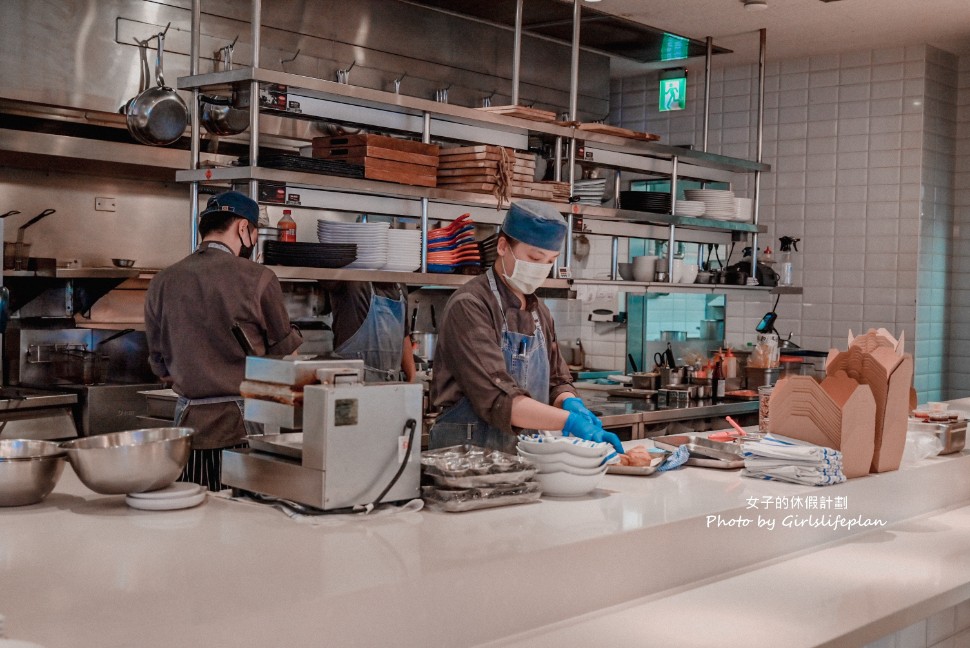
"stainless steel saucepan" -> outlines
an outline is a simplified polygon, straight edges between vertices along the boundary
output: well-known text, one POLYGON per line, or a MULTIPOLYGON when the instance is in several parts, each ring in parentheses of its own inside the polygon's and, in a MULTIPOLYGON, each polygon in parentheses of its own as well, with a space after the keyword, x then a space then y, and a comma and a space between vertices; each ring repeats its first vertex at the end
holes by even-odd
POLYGON ((163 70, 164 32, 157 34, 158 43, 156 63, 156 85, 146 89, 128 103, 124 108, 128 129, 132 136, 143 144, 155 146, 168 145, 178 140, 184 132, 188 123, 188 109, 185 103, 174 89, 165 85, 163 70))
MULTIPOLYGON (((201 112, 200 119, 203 126, 211 133, 218 136, 229 136, 241 133, 249 126, 249 111, 241 106, 239 93, 233 90, 232 97, 200 95, 201 112)), ((232 62, 233 44, 221 48, 224 64, 224 71, 232 70, 232 62)))

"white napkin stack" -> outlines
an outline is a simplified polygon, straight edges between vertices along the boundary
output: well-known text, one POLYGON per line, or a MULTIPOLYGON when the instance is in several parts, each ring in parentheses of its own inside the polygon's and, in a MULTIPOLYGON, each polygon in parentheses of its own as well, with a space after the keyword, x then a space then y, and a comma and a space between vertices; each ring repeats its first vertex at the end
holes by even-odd
POLYGON ((842 468, 842 453, 836 450, 776 435, 767 434, 762 440, 742 443, 742 453, 745 465, 741 475, 754 478, 817 486, 831 485, 844 482, 846 478, 842 468))

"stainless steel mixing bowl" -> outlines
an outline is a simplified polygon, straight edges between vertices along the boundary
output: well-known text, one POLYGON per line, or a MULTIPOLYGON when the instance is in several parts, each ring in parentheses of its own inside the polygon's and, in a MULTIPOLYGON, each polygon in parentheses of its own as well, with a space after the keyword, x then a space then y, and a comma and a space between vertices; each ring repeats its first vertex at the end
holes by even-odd
POLYGON ((119 494, 143 492, 160 489, 173 483, 178 477, 188 461, 191 449, 191 437, 195 432, 193 428, 169 427, 141 429, 85 437, 66 442, 61 445, 67 452, 68 459, 81 481, 90 489, 101 494, 119 494))
POLYGON ((64 466, 65 451, 57 444, 49 441, 10 439, 0 440, 0 507, 29 505, 42 501, 53 489, 62 473, 64 466))

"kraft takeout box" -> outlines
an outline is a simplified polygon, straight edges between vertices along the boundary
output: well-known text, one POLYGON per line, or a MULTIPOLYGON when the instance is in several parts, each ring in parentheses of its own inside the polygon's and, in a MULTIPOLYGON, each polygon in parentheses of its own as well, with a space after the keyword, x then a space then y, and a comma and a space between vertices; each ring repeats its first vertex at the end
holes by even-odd
POLYGON ((850 330, 848 350, 844 352, 831 350, 825 364, 827 374, 843 372, 860 383, 870 387, 876 404, 875 425, 875 447, 870 472, 884 472, 899 469, 905 445, 909 411, 910 391, 913 383, 914 365, 912 355, 904 353, 904 333, 898 340, 885 329, 870 329, 865 335, 853 336, 850 330))
POLYGON ((870 388, 857 382, 842 372, 827 377, 820 383, 810 376, 794 376, 778 380, 770 398, 769 432, 841 451, 844 475, 849 479, 869 474, 874 450, 875 428, 875 401, 870 388))

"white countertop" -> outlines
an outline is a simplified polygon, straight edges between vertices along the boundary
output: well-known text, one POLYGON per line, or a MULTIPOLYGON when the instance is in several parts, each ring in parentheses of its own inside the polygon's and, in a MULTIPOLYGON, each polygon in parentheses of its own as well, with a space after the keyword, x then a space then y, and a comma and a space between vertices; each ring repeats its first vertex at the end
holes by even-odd
POLYGON ((970 598, 970 510, 951 511, 923 522, 902 522, 921 514, 970 503, 970 454, 928 460, 916 467, 820 489, 740 478, 738 472, 691 468, 645 477, 606 476, 601 488, 589 497, 457 514, 424 511, 370 519, 326 518, 318 528, 300 524, 269 508, 210 497, 202 506, 184 511, 150 512, 129 509, 121 496, 100 496, 85 489, 68 465, 55 491, 38 506, 0 509, 0 605, 8 637, 36 642, 48 648, 138 646, 418 645, 449 646, 485 644, 587 646, 603 643, 644 645, 643 622, 628 623, 630 616, 647 619, 655 645, 705 645, 705 633, 721 629, 746 638, 746 645, 819 645, 833 637, 881 636, 902 628, 912 614, 931 615, 953 596, 970 598), (774 530, 707 527, 708 515, 781 518, 794 512, 748 509, 763 497, 796 496, 845 497, 846 511, 814 511, 902 523, 873 532, 779 527, 774 530), (700 618, 690 610, 718 610, 717 601, 741 601, 741 608, 700 618), (819 602, 842 611, 839 617, 814 612, 819 602), (776 624, 799 642, 778 641, 776 624), (783 611, 783 622, 755 624, 783 611), (882 590, 891 581, 899 592, 897 599, 882 590), (882 620, 894 604, 896 616, 882 620), (827 632, 803 633, 819 625, 827 632))

